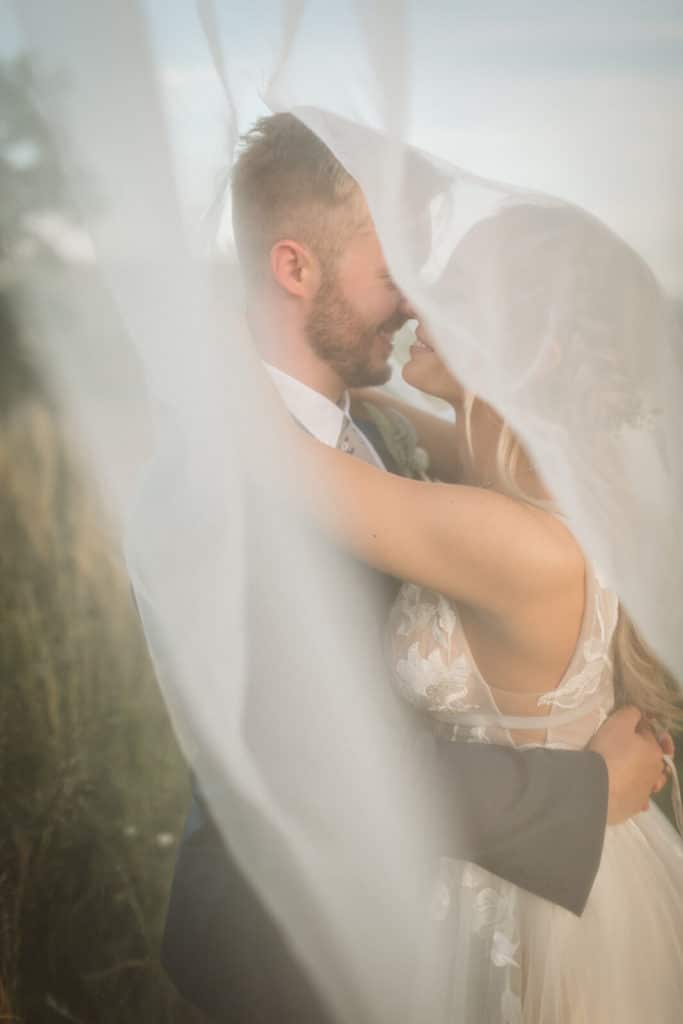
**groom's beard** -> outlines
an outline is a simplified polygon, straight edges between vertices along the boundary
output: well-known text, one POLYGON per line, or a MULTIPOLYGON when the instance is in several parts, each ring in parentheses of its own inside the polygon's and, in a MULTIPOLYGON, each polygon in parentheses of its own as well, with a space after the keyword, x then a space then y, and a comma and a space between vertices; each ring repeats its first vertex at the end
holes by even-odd
POLYGON ((322 283, 317 295, 306 326, 306 332, 309 343, 315 352, 329 365, 333 368, 348 387, 370 386, 384 384, 391 378, 392 369, 388 362, 391 351, 393 334, 407 321, 404 315, 396 314, 381 323, 368 324, 343 296, 332 278, 328 277, 322 283))

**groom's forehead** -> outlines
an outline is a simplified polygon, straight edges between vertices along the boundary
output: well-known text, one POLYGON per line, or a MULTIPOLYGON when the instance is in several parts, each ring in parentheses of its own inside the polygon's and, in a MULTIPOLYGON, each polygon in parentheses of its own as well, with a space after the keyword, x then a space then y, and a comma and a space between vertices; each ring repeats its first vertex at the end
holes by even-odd
MULTIPOLYGON (((429 259, 432 248, 432 225, 428 210, 420 218, 412 217, 401 233, 405 246, 408 251, 411 264, 416 268, 421 266, 429 259)), ((369 211, 365 219, 357 225, 357 229, 352 236, 351 241, 355 238, 357 242, 357 249, 362 249, 369 258, 374 256, 380 271, 386 270, 387 252, 369 211)))
MULTIPOLYGON (((374 222, 371 212, 363 193, 359 189, 354 204, 355 223, 349 237, 350 245, 355 241, 357 249, 362 248, 366 253, 375 255, 378 261, 384 263, 386 256, 383 244, 374 222)), ((421 216, 412 215, 407 221, 403 234, 406 246, 409 246, 411 258, 415 266, 419 266, 429 258, 432 245, 432 224, 428 205, 425 205, 421 216)))

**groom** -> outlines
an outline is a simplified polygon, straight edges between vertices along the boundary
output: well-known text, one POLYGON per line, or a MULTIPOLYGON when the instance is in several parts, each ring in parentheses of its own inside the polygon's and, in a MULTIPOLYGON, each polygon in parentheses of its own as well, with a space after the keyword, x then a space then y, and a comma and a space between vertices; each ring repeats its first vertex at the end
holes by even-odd
MULTIPOLYGON (((400 471, 394 449, 373 425, 350 419, 348 387, 385 384, 391 373, 388 363, 394 332, 414 314, 391 280, 362 192, 326 146, 293 115, 280 114, 262 119, 247 136, 233 175, 233 216, 236 242, 246 285, 250 325, 262 357, 286 406, 302 428, 322 441, 390 471, 400 471)), ((454 834, 445 838, 444 854, 473 861, 496 874, 581 915, 599 865, 606 822, 619 823, 641 810, 661 781, 661 750, 652 736, 637 733, 640 714, 633 708, 615 713, 600 729, 587 752, 525 749, 437 741, 437 785, 452 805, 452 817, 463 821, 467 847, 454 834)), ((182 993, 216 1020, 265 1024, 321 1024, 331 1019, 280 932, 224 846, 199 793, 194 798, 176 866, 162 951, 164 965, 182 993)), ((440 422, 417 417, 422 443, 441 459, 438 475, 447 476, 440 422)))

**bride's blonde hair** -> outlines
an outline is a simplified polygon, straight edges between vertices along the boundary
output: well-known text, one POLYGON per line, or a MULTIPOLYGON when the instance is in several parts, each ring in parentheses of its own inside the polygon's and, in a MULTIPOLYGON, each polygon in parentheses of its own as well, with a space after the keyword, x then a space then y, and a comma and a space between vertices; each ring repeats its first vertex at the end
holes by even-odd
MULTIPOLYGON (((679 686, 673 676, 657 658, 645 643, 620 602, 618 620, 613 640, 614 677, 616 706, 628 704, 637 706, 644 715, 666 729, 683 727, 683 711, 679 686)), ((504 420, 497 441, 495 463, 497 478, 495 482, 496 489, 513 498, 544 509, 552 508, 551 503, 537 499, 524 492, 517 482, 517 472, 521 459, 525 456, 524 449, 509 425, 504 420)), ((470 456, 474 458, 471 420, 473 407, 476 397, 472 391, 466 391, 463 405, 466 438, 470 456)))

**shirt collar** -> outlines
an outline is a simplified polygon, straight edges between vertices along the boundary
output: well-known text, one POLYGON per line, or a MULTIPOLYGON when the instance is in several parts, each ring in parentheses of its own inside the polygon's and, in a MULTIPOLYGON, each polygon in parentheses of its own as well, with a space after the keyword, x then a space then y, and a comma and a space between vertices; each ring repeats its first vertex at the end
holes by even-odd
POLYGON ((336 447, 346 418, 349 414, 350 402, 349 393, 345 391, 338 405, 328 398, 302 382, 266 362, 265 367, 269 373, 284 403, 291 414, 300 422, 302 426, 323 443, 336 447))

